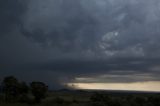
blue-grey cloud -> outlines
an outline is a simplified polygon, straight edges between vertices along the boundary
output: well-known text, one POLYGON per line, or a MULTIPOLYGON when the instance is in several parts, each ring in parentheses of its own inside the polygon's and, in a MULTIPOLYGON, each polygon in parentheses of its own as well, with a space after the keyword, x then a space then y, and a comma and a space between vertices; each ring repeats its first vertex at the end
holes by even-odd
MULTIPOLYGON (((75 76, 84 77, 97 74, 100 76, 103 74, 109 74, 120 76, 112 79, 120 79, 124 75, 129 76, 127 72, 133 71, 137 76, 150 75, 151 80, 158 80, 159 68, 157 68, 160 63, 160 46, 159 42, 160 38, 160 4, 159 0, 151 0, 153 1, 140 0, 142 1, 134 0, 82 0, 77 1, 73 0, 32 0, 26 1, 15 0, 11 1, 7 0, 0 0, 1 9, 0 7, 1 16, 0 21, 3 24, 0 24, 0 51, 2 51, 0 54, 1 71, 13 70, 13 74, 16 70, 20 70, 31 73, 28 70, 41 73, 40 77, 44 72, 48 73, 50 72, 57 76, 52 80, 64 80, 63 77, 68 81, 74 79, 75 76), (118 73, 111 73, 116 71, 118 73)), ((126 77, 120 81, 124 81, 129 77, 126 77)), ((140 80, 145 80, 146 77, 142 77, 140 80)), ((106 78, 100 78, 100 82, 106 78)), ((132 79, 128 81, 137 81, 132 79)), ((46 77, 44 79, 48 81, 46 77)))

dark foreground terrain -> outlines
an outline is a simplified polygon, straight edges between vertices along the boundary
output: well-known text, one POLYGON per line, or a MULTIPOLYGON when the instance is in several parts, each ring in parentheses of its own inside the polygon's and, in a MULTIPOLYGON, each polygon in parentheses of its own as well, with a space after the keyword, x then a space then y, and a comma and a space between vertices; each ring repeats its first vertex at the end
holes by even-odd
POLYGON ((0 96, 0 106, 31 106, 29 105, 36 106, 160 106, 160 93, 155 93, 137 92, 129 92, 111 91, 81 91, 63 90, 60 90, 56 91, 52 91, 48 92, 47 97, 44 99, 43 99, 41 103, 34 103, 32 100, 33 97, 30 97, 30 101, 25 103, 15 102, 6 103, 3 98, 3 95, 0 96))

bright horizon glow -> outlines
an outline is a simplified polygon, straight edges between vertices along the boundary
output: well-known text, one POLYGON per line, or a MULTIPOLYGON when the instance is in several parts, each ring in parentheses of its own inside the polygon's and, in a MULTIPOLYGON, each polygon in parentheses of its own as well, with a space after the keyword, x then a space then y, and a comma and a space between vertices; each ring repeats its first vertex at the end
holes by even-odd
POLYGON ((147 91, 160 92, 160 81, 148 81, 146 82, 141 82, 125 83, 68 83, 68 86, 75 89, 80 89, 95 90, 124 90, 139 91, 147 91))

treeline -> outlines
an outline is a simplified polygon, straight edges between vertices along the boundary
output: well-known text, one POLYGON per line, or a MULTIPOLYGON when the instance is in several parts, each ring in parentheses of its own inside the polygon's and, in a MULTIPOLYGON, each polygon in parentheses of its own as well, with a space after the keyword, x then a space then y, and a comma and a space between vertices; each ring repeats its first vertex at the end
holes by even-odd
POLYGON ((9 103, 19 102, 22 103, 40 103, 42 99, 46 97, 46 94, 48 90, 48 86, 46 86, 46 84, 42 82, 32 82, 29 84, 28 84, 25 82, 21 82, 16 78, 13 76, 10 76, 6 77, 2 80, 1 85, 1 101, 9 103))

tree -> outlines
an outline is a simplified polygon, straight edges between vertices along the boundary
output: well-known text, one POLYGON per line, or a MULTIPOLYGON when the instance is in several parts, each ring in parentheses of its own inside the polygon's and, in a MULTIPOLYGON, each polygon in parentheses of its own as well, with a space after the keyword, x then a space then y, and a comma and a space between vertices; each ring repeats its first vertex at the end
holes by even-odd
POLYGON ((33 82, 30 84, 32 93, 34 95, 35 99, 36 102, 39 103, 40 103, 43 98, 45 98, 47 90, 48 90, 48 87, 42 82, 33 82))
POLYGON ((5 100, 8 101, 14 101, 19 94, 19 85, 18 81, 15 77, 11 76, 7 76, 9 77, 5 77, 2 83, 3 85, 3 90, 5 94, 5 100))

